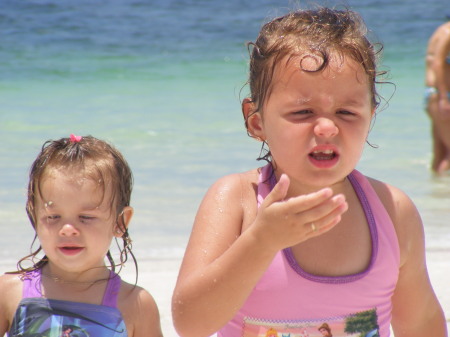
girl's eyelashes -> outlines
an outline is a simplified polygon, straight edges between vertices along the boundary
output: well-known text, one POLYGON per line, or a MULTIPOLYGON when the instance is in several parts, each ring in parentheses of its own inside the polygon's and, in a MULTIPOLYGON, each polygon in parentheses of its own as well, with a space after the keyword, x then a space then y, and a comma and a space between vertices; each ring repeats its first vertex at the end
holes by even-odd
POLYGON ((307 119, 312 116, 314 115, 314 111, 310 109, 301 109, 303 110, 299 110, 291 112, 287 117, 290 119, 292 119, 298 121, 307 119))
POLYGON ((355 113, 347 110, 340 110, 336 112, 338 113, 336 114, 351 115, 356 115, 355 113))
POLYGON ((313 113, 313 111, 309 109, 302 109, 304 110, 295 111, 294 114, 298 115, 302 115, 311 114, 313 113))
POLYGON ((44 220, 45 220, 46 223, 51 224, 55 224, 60 218, 60 216, 58 215, 47 215, 44 220))
MULTIPOLYGON (((292 114, 297 115, 303 115, 314 114, 315 112, 314 110, 310 109, 301 109, 303 110, 299 110, 292 112, 292 114)), ((345 109, 341 109, 336 111, 336 114, 347 115, 355 115, 357 114, 353 112, 345 109)))
MULTIPOLYGON (((61 216, 59 215, 48 215, 43 219, 49 224, 54 224, 58 222, 61 218, 61 216)), ((93 221, 97 218, 96 217, 87 215, 80 215, 78 218, 81 223, 88 223, 93 221)))
POLYGON ((91 221, 95 220, 95 217, 92 216, 82 215, 79 217, 81 222, 83 223, 87 223, 91 221))

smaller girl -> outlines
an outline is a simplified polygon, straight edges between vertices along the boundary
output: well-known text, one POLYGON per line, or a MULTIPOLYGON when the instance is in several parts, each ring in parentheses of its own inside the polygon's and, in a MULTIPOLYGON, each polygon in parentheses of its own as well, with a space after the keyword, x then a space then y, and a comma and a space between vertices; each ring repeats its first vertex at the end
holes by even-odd
POLYGON ((31 168, 26 209, 40 246, 18 262, 18 271, 0 276, 0 337, 7 332, 9 336, 135 336, 162 336, 158 309, 153 298, 146 290, 123 281, 115 272, 116 264, 109 250, 112 239, 122 239, 118 266, 123 266, 130 254, 137 268, 136 261, 131 251, 131 243, 128 228, 133 212, 130 202, 132 187, 132 173, 123 156, 112 146, 91 136, 83 137, 72 135, 68 138, 46 142, 31 168), (24 264, 31 261, 31 266, 24 264), (105 256, 109 262, 105 263, 105 256))

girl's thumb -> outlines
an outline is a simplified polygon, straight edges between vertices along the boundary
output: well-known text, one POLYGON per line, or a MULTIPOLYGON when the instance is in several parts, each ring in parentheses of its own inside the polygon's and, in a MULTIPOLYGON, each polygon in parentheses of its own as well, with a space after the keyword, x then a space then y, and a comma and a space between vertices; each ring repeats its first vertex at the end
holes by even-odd
POLYGON ((264 201, 264 204, 267 206, 273 203, 278 202, 284 200, 287 194, 290 183, 289 177, 285 174, 282 174, 279 180, 272 190, 267 196, 264 201))

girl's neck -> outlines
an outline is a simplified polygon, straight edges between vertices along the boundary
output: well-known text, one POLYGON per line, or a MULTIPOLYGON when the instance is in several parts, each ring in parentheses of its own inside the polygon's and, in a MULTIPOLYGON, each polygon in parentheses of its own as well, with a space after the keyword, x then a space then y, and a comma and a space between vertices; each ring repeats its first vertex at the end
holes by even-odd
MULTIPOLYGON (((334 183, 329 185, 325 185, 321 186, 316 184, 310 184, 298 181, 290 177, 290 184, 288 192, 288 197, 294 197, 311 193, 318 191, 324 188, 330 188, 333 190, 333 194, 337 194, 341 193, 344 194, 347 192, 350 185, 346 176, 344 178, 334 183)), ((275 173, 277 182, 279 180, 281 173, 275 173)))
POLYGON ((82 272, 67 272, 53 266, 49 263, 43 267, 41 273, 43 277, 50 280, 55 283, 77 285, 91 285, 95 283, 109 279, 110 275, 109 269, 105 266, 98 267, 82 272))
POLYGON ((98 305, 102 303, 104 294, 109 280, 111 277, 110 272, 105 266, 96 268, 80 273, 69 273, 60 271, 56 272, 54 267, 47 265, 41 269, 41 292, 44 297, 49 299, 87 303, 98 305))

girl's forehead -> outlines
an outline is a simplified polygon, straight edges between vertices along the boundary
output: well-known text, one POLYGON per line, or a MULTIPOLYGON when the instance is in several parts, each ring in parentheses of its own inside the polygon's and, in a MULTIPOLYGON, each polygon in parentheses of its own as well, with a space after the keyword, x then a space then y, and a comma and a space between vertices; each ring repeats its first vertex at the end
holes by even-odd
POLYGON ((305 72, 321 72, 332 71, 339 72, 346 67, 350 67, 357 71, 364 71, 364 67, 347 54, 338 52, 330 52, 325 59, 325 57, 319 53, 312 51, 303 51, 295 54, 291 54, 285 57, 283 61, 279 63, 282 67, 292 67, 305 72))
POLYGON ((289 81, 293 75, 297 76, 303 74, 307 76, 311 75, 316 76, 321 76, 325 79, 339 75, 346 74, 349 78, 364 84, 369 83, 369 76, 365 71, 363 66, 348 56, 337 53, 331 53, 324 67, 324 58, 320 55, 309 52, 287 56, 275 66, 274 75, 270 84, 272 88, 280 83, 285 83, 289 81))
POLYGON ((46 171, 42 177, 38 185, 39 193, 43 199, 47 199, 52 196, 59 195, 59 196, 70 195, 83 194, 83 197, 89 197, 93 199, 98 199, 108 195, 111 191, 107 184, 100 178, 95 177, 89 175, 84 172, 75 171, 74 169, 67 170, 57 169, 51 169, 53 170, 46 171))
POLYGON ((57 182, 59 184, 78 185, 82 185, 86 183, 90 182, 94 183, 96 179, 87 175, 85 171, 81 169, 69 168, 53 168, 45 171, 41 178, 40 184, 41 186, 45 185, 49 183, 57 182))

